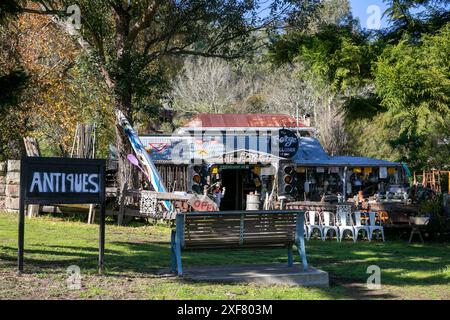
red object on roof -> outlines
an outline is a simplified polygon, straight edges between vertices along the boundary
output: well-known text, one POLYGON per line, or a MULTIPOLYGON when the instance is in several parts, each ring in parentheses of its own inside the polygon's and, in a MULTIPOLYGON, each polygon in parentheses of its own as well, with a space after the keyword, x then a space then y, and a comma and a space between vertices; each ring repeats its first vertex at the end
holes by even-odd
MULTIPOLYGON (((256 127, 297 127, 297 120, 291 116, 283 114, 199 114, 188 121, 183 127, 256 127)), ((298 125, 300 127, 306 127, 302 120, 299 120, 298 125)))

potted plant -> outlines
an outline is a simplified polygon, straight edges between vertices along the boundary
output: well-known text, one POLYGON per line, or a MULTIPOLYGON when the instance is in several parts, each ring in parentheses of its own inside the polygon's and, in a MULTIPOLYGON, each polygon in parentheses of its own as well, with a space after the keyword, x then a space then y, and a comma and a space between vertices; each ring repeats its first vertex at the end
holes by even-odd
POLYGON ((412 224, 419 225, 426 225, 432 218, 437 216, 440 214, 441 210, 441 204, 439 200, 437 199, 431 199, 429 200, 425 200, 420 203, 419 208, 418 214, 410 217, 410 221, 412 224))

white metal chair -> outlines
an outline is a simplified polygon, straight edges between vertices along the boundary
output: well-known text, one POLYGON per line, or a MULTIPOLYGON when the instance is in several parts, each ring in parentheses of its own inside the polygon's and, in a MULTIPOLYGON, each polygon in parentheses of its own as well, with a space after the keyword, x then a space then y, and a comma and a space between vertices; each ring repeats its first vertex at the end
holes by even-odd
POLYGON ((355 239, 357 240, 360 229, 361 230, 365 231, 367 237, 369 242, 371 241, 370 233, 370 229, 368 225, 364 224, 362 224, 361 216, 361 212, 360 211, 356 211, 354 212, 355 222, 354 226, 355 234, 355 239))
POLYGON ((308 211, 307 214, 308 215, 306 227, 306 239, 309 241, 315 229, 319 231, 321 240, 322 238, 323 240, 323 228, 320 220, 320 215, 315 211, 308 211))
POLYGON ((346 230, 350 231, 352 234, 352 238, 355 243, 356 241, 356 233, 353 225, 353 221, 351 215, 351 206, 349 205, 337 205, 337 217, 339 232, 339 241, 342 241, 342 239, 346 230))
POLYGON ((375 231, 380 231, 383 241, 384 243, 385 239, 384 234, 384 229, 382 225, 382 222, 380 217, 378 217, 378 225, 377 223, 377 219, 378 213, 376 212, 369 212, 369 225, 368 223, 369 229, 369 236, 371 240, 375 231))
MULTIPOLYGON (((325 241, 329 232, 329 231, 334 230, 334 231, 336 235, 336 240, 339 241, 339 229, 337 225, 336 218, 336 216, 331 212, 326 212, 326 211, 322 213, 323 219, 323 241, 325 241)), ((330 238, 331 240, 333 236, 331 232, 330 238)))

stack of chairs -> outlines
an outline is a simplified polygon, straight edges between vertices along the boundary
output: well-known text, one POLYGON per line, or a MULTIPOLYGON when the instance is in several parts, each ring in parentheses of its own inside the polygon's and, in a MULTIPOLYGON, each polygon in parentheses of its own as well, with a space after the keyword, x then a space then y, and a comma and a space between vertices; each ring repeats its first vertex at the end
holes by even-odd
POLYGON ((311 210, 306 212, 305 225, 305 230, 306 240, 310 240, 315 230, 319 231, 320 237, 322 240, 323 238, 323 226, 321 217, 320 212, 311 210))
POLYGON ((323 236, 322 240, 325 241, 329 233, 330 235, 330 239, 334 238, 333 237, 333 234, 335 235, 337 241, 340 241, 339 236, 339 229, 336 218, 336 215, 332 212, 331 212, 326 211, 322 213, 323 219, 323 236), (332 232, 329 231, 333 231, 333 233, 332 232))
POLYGON ((380 231, 377 235, 378 238, 381 235, 383 242, 385 241, 384 233, 384 229, 382 225, 382 222, 381 215, 376 212, 368 212, 369 217, 368 222, 369 220, 369 235, 370 239, 373 239, 374 233, 375 232, 380 231))
POLYGON ((351 206, 338 206, 336 215, 332 212, 311 210, 306 212, 305 227, 305 236, 307 240, 310 240, 316 231, 319 235, 320 239, 324 241, 329 237, 331 240, 335 236, 337 241, 341 242, 346 232, 349 232, 354 242, 358 240, 359 233, 370 242, 375 236, 379 239, 381 237, 384 243, 385 240, 381 217, 377 212, 366 212, 358 211, 352 212, 351 206))

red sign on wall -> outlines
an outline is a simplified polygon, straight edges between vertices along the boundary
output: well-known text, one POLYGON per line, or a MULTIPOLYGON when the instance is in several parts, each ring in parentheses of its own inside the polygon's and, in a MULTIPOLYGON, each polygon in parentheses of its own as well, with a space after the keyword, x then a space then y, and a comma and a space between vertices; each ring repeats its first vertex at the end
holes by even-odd
POLYGON ((193 196, 188 202, 194 211, 205 212, 218 211, 218 209, 216 203, 206 196, 198 197, 200 196, 193 196))

